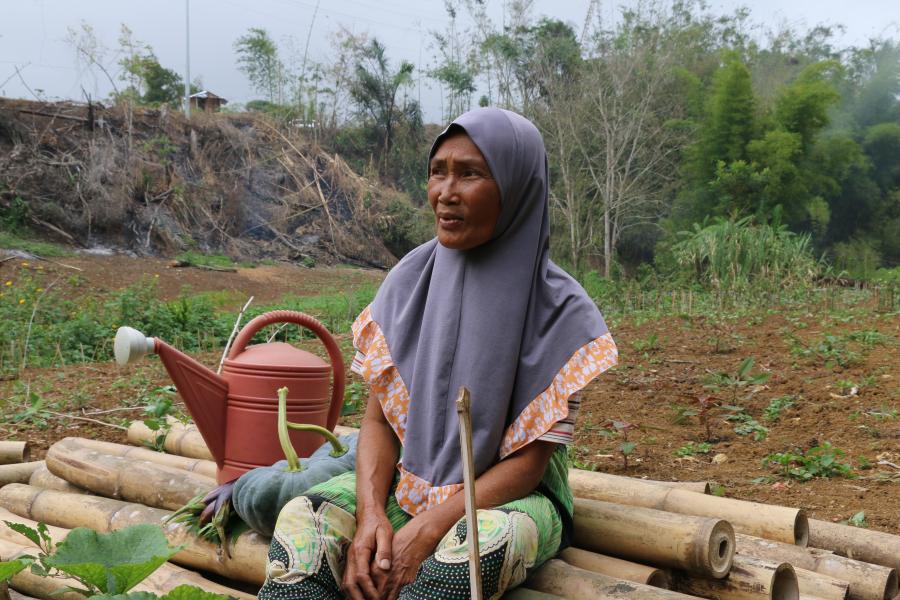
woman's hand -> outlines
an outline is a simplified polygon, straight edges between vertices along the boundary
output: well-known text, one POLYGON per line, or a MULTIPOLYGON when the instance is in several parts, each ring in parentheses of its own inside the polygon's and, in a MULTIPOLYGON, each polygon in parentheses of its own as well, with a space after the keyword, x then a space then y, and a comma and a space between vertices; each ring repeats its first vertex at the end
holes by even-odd
POLYGON ((435 511, 427 511, 418 515, 394 534, 391 549, 391 562, 389 571, 376 572, 376 583, 382 599, 393 600, 397 598, 402 587, 414 581, 421 563, 433 552, 448 528, 437 522, 435 511))
POLYGON ((357 524, 357 531, 348 550, 347 555, 342 587, 345 594, 354 600, 380 600, 384 594, 379 591, 384 579, 384 574, 391 566, 393 529, 386 515, 382 513, 359 517, 357 524))

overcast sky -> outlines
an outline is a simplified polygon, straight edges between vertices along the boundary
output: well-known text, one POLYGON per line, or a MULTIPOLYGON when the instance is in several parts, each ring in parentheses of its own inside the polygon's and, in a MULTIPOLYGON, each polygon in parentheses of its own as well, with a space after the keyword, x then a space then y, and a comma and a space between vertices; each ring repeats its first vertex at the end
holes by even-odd
MULTIPOLYGON (((309 55, 311 60, 326 60, 330 55, 329 36, 342 25, 357 33, 368 32, 383 41, 392 60, 406 59, 427 69, 432 62, 429 32, 447 27, 443 0, 322 0, 316 13, 316 0, 190 0, 191 78, 200 77, 204 87, 234 102, 244 102, 257 97, 235 65, 234 41, 251 27, 265 28, 287 54, 292 43, 297 55, 302 55, 309 31, 309 55)), ((82 20, 92 26, 103 43, 111 49, 109 67, 117 71, 113 55, 122 22, 130 27, 136 38, 151 45, 163 66, 185 72, 185 0, 0 0, 0 96, 31 98, 33 93, 48 99, 81 99, 83 88, 95 97, 106 97, 111 87, 77 66, 72 48, 65 41, 68 27, 78 27, 82 20)), ((750 7, 753 20, 774 27, 785 24, 801 29, 821 23, 845 25, 846 33, 838 39, 842 45, 864 45, 870 37, 900 38, 900 0, 751 0, 712 0, 709 6, 717 13, 732 13, 740 4, 750 7)), ((535 14, 562 19, 581 29, 589 0, 535 0, 535 14)), ((427 120, 440 121, 440 93, 423 80, 421 97, 427 120)), ((619 11, 616 7, 634 4, 632 0, 603 3, 601 10, 607 19, 619 11)), ((493 20, 502 22, 504 1, 487 0, 493 20)))

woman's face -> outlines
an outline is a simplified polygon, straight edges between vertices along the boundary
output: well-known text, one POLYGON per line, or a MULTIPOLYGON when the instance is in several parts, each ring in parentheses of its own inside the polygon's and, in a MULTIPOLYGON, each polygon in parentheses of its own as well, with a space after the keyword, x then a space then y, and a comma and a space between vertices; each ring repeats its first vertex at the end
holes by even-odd
POLYGON ((430 204, 435 214, 438 241, 445 247, 458 250, 468 250, 489 241, 493 235, 501 210, 500 192, 482 153, 465 133, 459 132, 443 140, 430 162, 427 191, 430 204))

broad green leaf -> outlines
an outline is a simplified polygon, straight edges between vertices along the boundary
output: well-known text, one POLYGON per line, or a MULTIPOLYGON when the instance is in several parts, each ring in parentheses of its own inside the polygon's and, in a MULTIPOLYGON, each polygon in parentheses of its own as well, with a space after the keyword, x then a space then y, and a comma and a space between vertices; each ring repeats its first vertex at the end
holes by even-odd
POLYGON ((41 537, 38 531, 26 525, 7 521, 3 522, 11 529, 25 536, 37 546, 40 547, 40 543, 41 537))
POLYGON ((738 374, 740 379, 745 379, 754 365, 755 361, 754 357, 750 356, 743 361, 739 367, 738 374))
POLYGON ((632 442, 623 442, 619 447, 620 452, 624 455, 628 455, 633 452, 636 447, 636 443, 632 442))
POLYGON ((11 560, 13 561, 0 562, 0 582, 6 581, 8 580, 28 566, 28 562, 21 560, 11 560))
POLYGON ((119 594, 101 594, 90 596, 91 600, 158 600, 157 596, 151 592, 143 591, 136 592, 132 592, 119 594))
POLYGON ((180 585, 161 597, 160 600, 226 600, 229 596, 208 592, 194 586, 186 585, 180 585))
POLYGON ((144 579, 180 549, 169 546, 161 528, 155 525, 143 524, 104 534, 85 528, 74 529, 58 547, 55 554, 45 560, 48 565, 74 576, 108 594, 122 594, 144 579))

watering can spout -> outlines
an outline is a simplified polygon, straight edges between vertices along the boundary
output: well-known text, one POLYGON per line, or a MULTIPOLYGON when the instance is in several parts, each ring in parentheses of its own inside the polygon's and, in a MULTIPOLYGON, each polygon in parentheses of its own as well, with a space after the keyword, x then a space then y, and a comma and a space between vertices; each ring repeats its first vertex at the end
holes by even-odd
POLYGON ((185 403, 217 464, 221 469, 224 459, 228 382, 210 369, 158 338, 151 338, 130 327, 120 327, 116 335, 114 349, 116 360, 121 366, 135 361, 146 354, 152 352, 158 355, 185 403))

